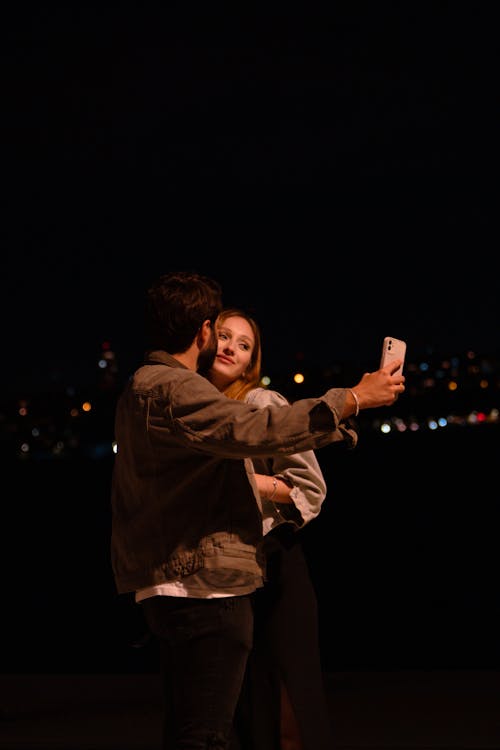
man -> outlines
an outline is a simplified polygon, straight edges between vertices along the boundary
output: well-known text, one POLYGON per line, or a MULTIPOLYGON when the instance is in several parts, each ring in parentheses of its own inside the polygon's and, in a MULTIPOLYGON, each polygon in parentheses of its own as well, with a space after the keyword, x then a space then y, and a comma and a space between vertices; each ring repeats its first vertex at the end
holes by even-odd
POLYGON ((226 749, 252 638, 252 593, 264 583, 265 571, 261 552, 262 528, 260 501, 249 458, 279 453, 291 454, 341 441, 354 448, 358 434, 347 419, 361 409, 391 404, 404 389, 404 377, 393 375, 400 361, 373 373, 366 373, 354 389, 331 389, 319 398, 302 399, 288 406, 256 408, 225 396, 198 372, 210 368, 218 347, 213 323, 223 306, 218 282, 195 273, 175 272, 160 277, 148 291, 146 315, 147 350, 145 360, 127 384, 117 404, 115 424, 117 447, 112 486, 112 563, 118 593, 135 592, 136 600, 141 602, 149 629, 159 639, 165 698, 163 745, 165 750, 226 749))

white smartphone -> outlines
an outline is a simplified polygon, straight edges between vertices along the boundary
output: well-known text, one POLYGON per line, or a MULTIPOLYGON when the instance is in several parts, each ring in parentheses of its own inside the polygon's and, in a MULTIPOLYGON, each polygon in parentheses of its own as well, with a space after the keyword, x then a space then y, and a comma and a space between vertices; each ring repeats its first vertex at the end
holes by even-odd
POLYGON ((402 374, 406 352, 406 341, 393 337, 386 336, 383 341, 380 365, 380 369, 395 359, 402 359, 402 364, 394 374, 402 374))

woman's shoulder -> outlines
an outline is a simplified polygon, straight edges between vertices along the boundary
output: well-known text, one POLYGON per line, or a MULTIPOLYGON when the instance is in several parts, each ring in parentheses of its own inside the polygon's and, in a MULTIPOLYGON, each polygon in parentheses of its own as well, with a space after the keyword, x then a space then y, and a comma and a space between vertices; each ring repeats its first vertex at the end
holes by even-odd
POLYGON ((288 405, 289 403, 285 397, 277 391, 272 389, 261 387, 256 387, 247 394, 245 401, 249 404, 254 404, 260 407, 271 405, 288 405))

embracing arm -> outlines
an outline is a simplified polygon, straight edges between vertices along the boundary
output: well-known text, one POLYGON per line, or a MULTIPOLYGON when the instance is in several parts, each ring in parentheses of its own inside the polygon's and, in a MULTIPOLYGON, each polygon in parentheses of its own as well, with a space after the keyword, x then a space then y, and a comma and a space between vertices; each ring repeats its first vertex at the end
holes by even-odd
MULTIPOLYGON (((282 510, 284 518, 294 522, 298 527, 307 523, 318 515, 326 495, 327 487, 318 461, 314 451, 310 450, 287 455, 278 454, 266 459, 257 458, 253 459, 257 486, 262 499, 264 508, 282 510)), ((271 404, 284 407, 288 402, 282 395, 275 391, 259 388, 249 393, 248 402, 260 406, 271 404)))

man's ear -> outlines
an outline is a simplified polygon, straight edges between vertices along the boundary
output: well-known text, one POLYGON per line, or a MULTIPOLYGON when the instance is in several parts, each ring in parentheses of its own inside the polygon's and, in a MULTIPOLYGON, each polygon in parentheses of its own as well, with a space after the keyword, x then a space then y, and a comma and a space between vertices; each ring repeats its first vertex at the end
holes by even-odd
POLYGON ((206 344, 210 339, 212 326, 211 322, 208 318, 201 325, 197 335, 197 345, 200 350, 204 348, 206 344))

